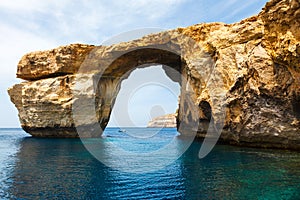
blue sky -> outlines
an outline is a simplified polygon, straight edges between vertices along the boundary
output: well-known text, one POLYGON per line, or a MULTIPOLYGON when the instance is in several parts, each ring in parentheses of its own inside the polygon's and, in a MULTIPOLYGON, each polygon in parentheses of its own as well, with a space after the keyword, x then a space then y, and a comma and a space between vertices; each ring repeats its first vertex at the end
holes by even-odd
MULTIPOLYGON (((108 126, 112 126, 123 127, 127 126, 131 127, 142 126, 146 126, 148 121, 155 117, 175 112, 178 105, 178 96, 180 92, 180 87, 178 83, 174 82, 167 78, 164 71, 160 65, 134 70, 130 75, 129 78, 123 81, 114 106, 110 121, 108 126)), ((175 74, 177 71, 173 70, 175 74)))
MULTIPOLYGON (((141 0, 116 1, 112 0, 91 0, 89 1, 81 0, 0 0, 0 59, 1 63, 0 86, 0 127, 19 127, 19 123, 16 109, 10 101, 6 91, 6 89, 16 83, 22 81, 15 78, 16 68, 18 62, 25 53, 38 50, 44 50, 71 43, 85 43, 99 45, 113 36, 129 30, 152 27, 164 29, 170 29, 178 27, 183 27, 203 22, 210 22, 219 21, 229 23, 235 22, 258 13, 267 1, 265 0, 253 0, 249 1, 243 0, 141 0)), ((165 102, 169 102, 167 97, 161 99, 167 99, 165 102)), ((160 105, 166 105, 163 101, 160 105)), ((136 119, 141 118, 136 115, 136 119)))

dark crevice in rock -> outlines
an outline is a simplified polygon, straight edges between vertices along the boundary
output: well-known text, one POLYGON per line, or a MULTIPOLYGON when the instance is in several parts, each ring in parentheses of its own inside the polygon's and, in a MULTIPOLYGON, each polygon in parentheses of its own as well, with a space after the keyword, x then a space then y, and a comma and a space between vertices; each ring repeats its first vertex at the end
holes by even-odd
POLYGON ((211 108, 210 104, 206 101, 202 101, 201 103, 200 101, 199 107, 202 111, 205 117, 208 121, 210 121, 212 117, 211 108))
POLYGON ((292 104, 294 113, 297 119, 300 119, 300 97, 296 98, 295 98, 292 104))
MULTIPOLYGON (((60 77, 68 75, 72 75, 72 73, 61 72, 57 72, 55 73, 49 74, 47 75, 34 78, 35 77, 31 77, 25 80, 31 81, 34 81, 44 79, 53 78, 60 77)), ((23 78, 26 76, 22 77, 23 78)))

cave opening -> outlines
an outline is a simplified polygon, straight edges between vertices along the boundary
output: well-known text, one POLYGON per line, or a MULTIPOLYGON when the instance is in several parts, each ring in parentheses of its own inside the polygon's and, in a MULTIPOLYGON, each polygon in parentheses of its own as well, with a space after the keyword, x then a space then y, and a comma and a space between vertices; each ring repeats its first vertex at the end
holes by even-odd
POLYGON ((206 101, 201 101, 199 104, 199 117, 200 115, 198 131, 201 134, 206 134, 207 131, 209 126, 210 122, 214 120, 212 116, 212 112, 210 104, 206 101))

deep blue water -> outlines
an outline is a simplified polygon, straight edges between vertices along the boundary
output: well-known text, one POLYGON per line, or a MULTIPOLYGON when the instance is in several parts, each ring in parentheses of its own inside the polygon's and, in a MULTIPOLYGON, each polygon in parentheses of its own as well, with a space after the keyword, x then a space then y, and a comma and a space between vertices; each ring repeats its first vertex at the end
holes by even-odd
POLYGON ((166 160, 166 164, 175 152, 182 147, 183 139, 176 137, 177 133, 175 129, 162 129, 158 134, 152 135, 158 131, 154 129, 132 129, 130 133, 135 133, 134 137, 125 133, 119 133, 117 129, 109 128, 105 131, 106 136, 100 139, 89 139, 83 142, 93 145, 97 144, 100 158, 107 166, 95 158, 85 147, 80 139, 39 139, 30 137, 20 129, 0 129, 0 199, 296 199, 300 199, 300 153, 290 151, 244 148, 222 145, 217 145, 209 155, 202 160, 197 157, 202 142, 195 141, 181 157, 165 167, 157 171, 150 171, 152 166, 157 166, 166 160), (171 140, 175 141, 175 148, 168 149, 170 156, 166 154, 150 154, 166 146, 171 140), (145 155, 141 163, 137 162, 139 153, 145 155), (143 136, 154 135, 146 140, 143 136), (127 172, 133 169, 141 169, 133 172, 127 172), (141 173, 143 169, 150 172, 141 173), (126 152, 132 152, 132 155, 127 155, 126 152))

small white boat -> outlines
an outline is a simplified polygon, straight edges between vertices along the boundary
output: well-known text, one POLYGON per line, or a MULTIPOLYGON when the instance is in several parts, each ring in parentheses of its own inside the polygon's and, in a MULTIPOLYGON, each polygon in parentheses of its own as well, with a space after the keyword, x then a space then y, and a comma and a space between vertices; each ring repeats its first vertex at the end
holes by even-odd
POLYGON ((127 131, 124 129, 119 129, 118 132, 123 132, 123 133, 127 131))

